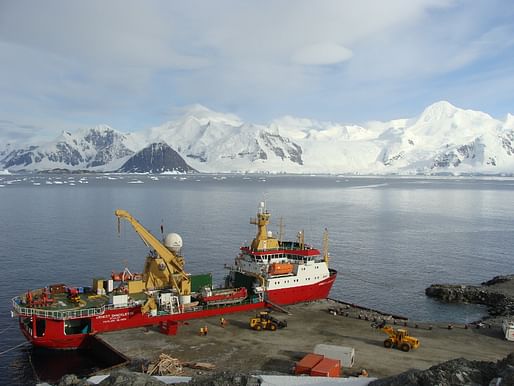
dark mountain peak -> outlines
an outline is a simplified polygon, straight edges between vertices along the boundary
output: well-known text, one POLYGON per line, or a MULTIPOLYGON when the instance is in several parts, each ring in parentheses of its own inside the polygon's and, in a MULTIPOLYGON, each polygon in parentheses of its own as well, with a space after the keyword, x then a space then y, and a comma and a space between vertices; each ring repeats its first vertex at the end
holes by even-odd
POLYGON ((118 170, 119 172, 150 173, 160 173, 167 172, 188 173, 197 172, 196 170, 189 166, 179 154, 166 143, 161 142, 151 144, 135 154, 118 170))

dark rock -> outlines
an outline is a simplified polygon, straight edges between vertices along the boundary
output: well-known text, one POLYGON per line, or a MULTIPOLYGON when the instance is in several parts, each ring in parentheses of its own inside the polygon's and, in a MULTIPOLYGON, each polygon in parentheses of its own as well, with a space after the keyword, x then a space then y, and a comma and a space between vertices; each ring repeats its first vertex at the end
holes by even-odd
POLYGON ((154 143, 133 155, 117 172, 140 173, 151 173, 174 172, 185 173, 196 172, 196 170, 189 166, 180 155, 167 144, 165 143, 154 143))
POLYGON ((111 373, 109 377, 100 382, 100 386, 120 386, 124 385, 141 386, 155 386, 164 385, 166 384, 149 375, 141 373, 133 372, 125 369, 121 369, 111 373))
POLYGON ((507 282, 513 279, 514 275, 499 275, 501 276, 496 276, 492 279, 488 281, 481 283, 481 285, 486 286, 490 286, 502 283, 507 282))
POLYGON ((68 375, 63 376, 58 384, 58 386, 89 386, 90 384, 85 380, 79 379, 76 375, 72 374, 68 374, 68 375))
POLYGON ((303 165, 302 154, 302 148, 297 144, 291 141, 287 138, 281 136, 277 134, 267 133, 269 132, 263 132, 260 136, 266 148, 271 150, 275 155, 283 160, 288 159, 292 162, 299 165, 303 165))
POLYGON ((469 303, 487 305, 489 316, 506 316, 510 314, 514 311, 514 297, 511 295, 507 295, 494 286, 511 280, 513 276, 497 276, 491 280, 482 284, 482 286, 456 285, 442 284, 434 284, 425 289, 425 294, 430 297, 436 298, 442 301, 450 303, 469 303))
POLYGON ((260 385, 260 381, 256 378, 255 378, 250 375, 241 373, 221 372, 216 373, 210 373, 208 374, 195 376, 188 384, 194 386, 256 386, 260 385))
POLYGON ((433 366, 426 370, 410 370, 401 374, 377 380, 370 383, 371 386, 391 386, 414 385, 424 386, 447 385, 489 385, 494 380, 501 380, 500 383, 493 383, 503 385, 513 385, 514 377, 514 354, 510 354, 508 357, 497 362, 473 361, 461 358, 452 360, 433 366))

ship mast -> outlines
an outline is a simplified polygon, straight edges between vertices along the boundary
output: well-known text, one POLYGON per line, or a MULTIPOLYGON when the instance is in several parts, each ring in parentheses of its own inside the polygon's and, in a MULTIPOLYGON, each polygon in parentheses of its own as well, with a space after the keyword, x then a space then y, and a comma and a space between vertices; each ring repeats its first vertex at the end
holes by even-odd
POLYGON ((285 226, 283 222, 283 217, 280 217, 279 222, 279 234, 278 238, 279 242, 283 242, 284 238, 285 230, 284 231, 285 226))
POLYGON ((324 261, 327 265, 328 267, 329 259, 329 253, 328 248, 329 250, 329 237, 328 230, 326 227, 323 234, 323 255, 324 261))
POLYGON ((257 213, 257 217, 249 220, 251 224, 257 225, 257 234, 253 241, 251 246, 252 250, 261 251, 271 249, 278 249, 278 240, 272 237, 272 233, 267 231, 267 226, 269 223, 269 219, 271 215, 265 208, 265 202, 261 202, 257 213))

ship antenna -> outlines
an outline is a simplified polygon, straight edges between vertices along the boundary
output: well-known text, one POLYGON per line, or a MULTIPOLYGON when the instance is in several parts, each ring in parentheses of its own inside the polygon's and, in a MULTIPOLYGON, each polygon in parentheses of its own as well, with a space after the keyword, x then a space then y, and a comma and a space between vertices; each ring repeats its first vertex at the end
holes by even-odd
POLYGON ((298 232, 297 237, 300 249, 304 249, 304 230, 302 230, 298 232))
POLYGON ((328 230, 326 227, 323 234, 323 255, 324 261, 328 266, 329 260, 329 254, 328 250, 329 246, 329 237, 328 230))
POLYGON ((285 225, 284 225, 283 221, 283 217, 280 217, 279 222, 279 241, 282 242, 284 238, 285 225))

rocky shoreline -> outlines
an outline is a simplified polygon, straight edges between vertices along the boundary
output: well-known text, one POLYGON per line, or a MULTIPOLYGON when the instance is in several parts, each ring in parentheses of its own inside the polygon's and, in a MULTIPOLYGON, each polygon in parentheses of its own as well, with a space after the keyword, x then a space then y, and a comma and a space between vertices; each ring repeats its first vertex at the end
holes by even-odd
MULTIPOLYGON (((424 370, 412 369, 397 375, 376 380, 370 382, 369 386, 388 386, 421 385, 427 386, 436 385, 514 385, 514 353, 496 362, 482 361, 474 361, 460 358, 444 362, 424 370)), ((262 383, 260 379, 249 374, 226 372, 218 372, 194 376, 189 382, 178 384, 197 386, 205 385, 220 386, 257 386, 262 383)), ((99 384, 105 386, 139 385, 154 386, 166 384, 148 375, 124 369, 120 369, 113 372, 99 384)), ((61 379, 58 386, 86 386, 91 385, 86 380, 78 378, 74 375, 67 375, 61 379)))
POLYGON ((448 385, 513 385, 514 383, 514 354, 507 355, 507 357, 496 362, 478 361, 473 361, 462 358, 451 360, 431 367, 425 370, 410 370, 395 376, 379 379, 370 383, 369 386, 388 386, 421 385, 425 386, 448 385))
POLYGON ((503 276, 497 276, 490 280, 477 285, 436 284, 433 284, 424 291, 426 295, 448 303, 465 303, 478 304, 487 306, 489 316, 483 319, 489 323, 497 325, 506 317, 514 314, 514 275, 505 275, 503 276))

